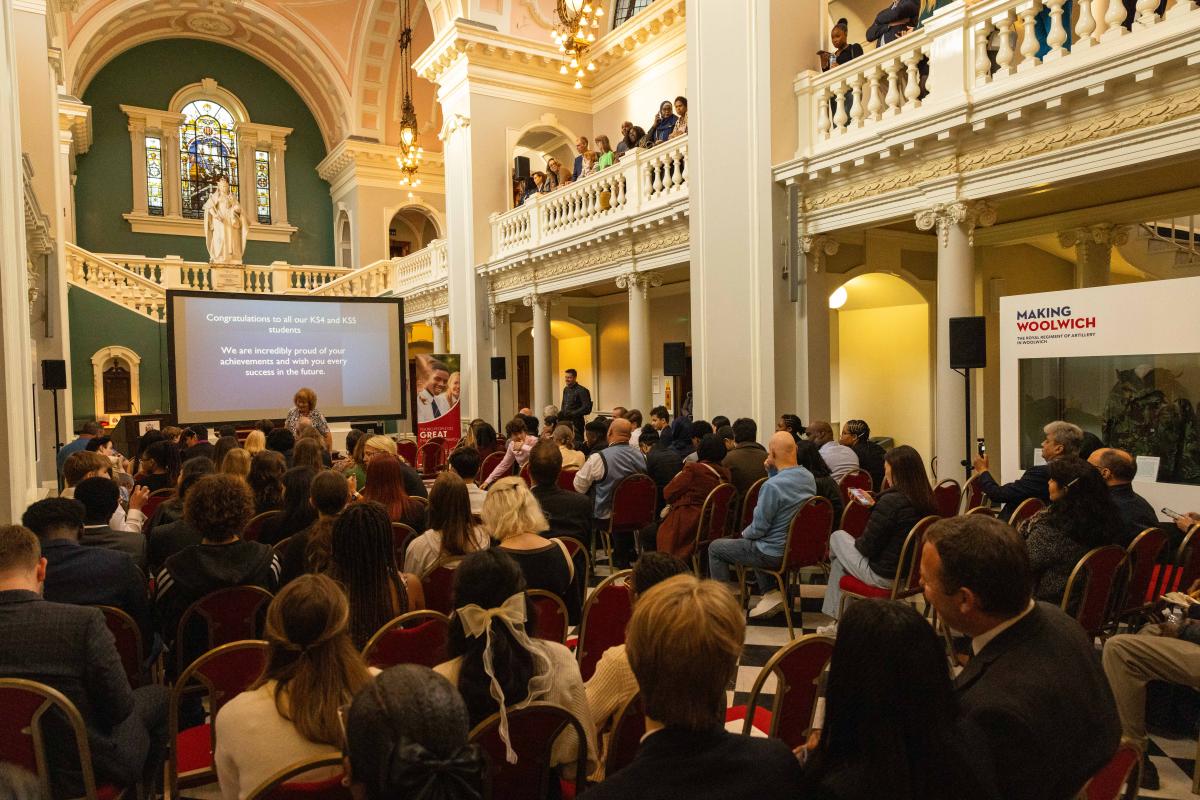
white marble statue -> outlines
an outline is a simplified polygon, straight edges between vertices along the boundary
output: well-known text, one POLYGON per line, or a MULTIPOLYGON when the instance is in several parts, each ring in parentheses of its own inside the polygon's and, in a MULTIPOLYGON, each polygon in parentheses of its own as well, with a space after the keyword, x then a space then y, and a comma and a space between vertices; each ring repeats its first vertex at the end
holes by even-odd
POLYGON ((210 263, 215 264, 241 265, 247 238, 248 230, 241 207, 231 193, 228 180, 223 176, 218 179, 216 187, 204 205, 204 227, 206 243, 210 258, 210 263))

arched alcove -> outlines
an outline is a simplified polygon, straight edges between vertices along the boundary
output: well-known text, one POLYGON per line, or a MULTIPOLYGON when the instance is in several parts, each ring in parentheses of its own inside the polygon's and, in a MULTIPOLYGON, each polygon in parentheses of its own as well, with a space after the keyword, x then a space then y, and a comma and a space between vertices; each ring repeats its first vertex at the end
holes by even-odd
POLYGON ((402 208, 393 215, 388 226, 388 251, 391 258, 403 257, 422 249, 435 239, 442 237, 442 227, 435 214, 428 207, 413 204, 402 208))
POLYGON ((91 358, 93 377, 95 415, 97 419, 117 420, 125 413, 140 413, 142 409, 140 391, 140 367, 141 357, 134 351, 126 347, 110 345, 95 352, 91 358))
MULTIPOLYGON (((562 371, 568 368, 576 368, 578 381, 589 388, 595 398, 597 390, 597 366, 595 348, 596 337, 594 326, 574 319, 551 319, 550 326, 552 342, 550 350, 550 367, 553 378, 552 385, 551 403, 557 405, 561 397, 563 386, 562 371)), ((513 371, 516 407, 527 406, 532 398, 532 373, 533 331, 531 322, 514 322, 513 371)), ((532 409, 539 416, 543 409, 532 409)))

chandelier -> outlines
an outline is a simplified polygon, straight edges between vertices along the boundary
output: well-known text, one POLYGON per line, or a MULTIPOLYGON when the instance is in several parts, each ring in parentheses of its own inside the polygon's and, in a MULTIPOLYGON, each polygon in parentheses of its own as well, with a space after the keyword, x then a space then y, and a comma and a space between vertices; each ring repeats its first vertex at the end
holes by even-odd
POLYGON ((399 38, 401 86, 403 96, 400 135, 400 155, 396 157, 397 164, 403 174, 399 185, 415 187, 420 185, 421 181, 417 174, 423 158, 423 148, 419 145, 417 119, 412 96, 412 78, 411 55, 412 38, 411 19, 409 12, 409 0, 402 0, 401 11, 404 27, 399 38))
POLYGON ((552 37, 558 46, 562 61, 559 71, 564 76, 574 75, 574 89, 582 89, 585 72, 595 72, 595 64, 587 56, 587 50, 596 39, 596 31, 599 27, 599 19, 605 13, 598 0, 557 0, 556 10, 558 22, 552 33, 552 37))

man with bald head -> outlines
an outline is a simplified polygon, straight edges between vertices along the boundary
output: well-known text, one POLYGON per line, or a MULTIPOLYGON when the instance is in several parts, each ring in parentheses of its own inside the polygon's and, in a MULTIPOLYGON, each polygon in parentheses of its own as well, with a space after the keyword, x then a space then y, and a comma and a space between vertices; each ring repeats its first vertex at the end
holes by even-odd
MULTIPOLYGON (((778 569, 781 565, 791 520, 802 504, 816 493, 815 477, 809 470, 798 465, 796 444, 790 432, 782 431, 774 433, 768 442, 768 455, 764 463, 769 477, 761 488, 751 524, 745 528, 740 539, 725 538, 714 541, 709 548, 709 568, 712 579, 728 582, 732 580, 731 567, 741 564, 751 568, 778 569)), ((784 600, 780 587, 775 587, 775 577, 756 569, 758 585, 763 596, 750 613, 751 618, 762 618, 781 611, 784 600)))
MULTIPOLYGON (((578 493, 591 495, 593 502, 593 512, 596 530, 608 529, 612 511, 612 501, 616 485, 624 478, 637 473, 646 474, 646 460, 640 449, 630 444, 632 425, 627 419, 614 419, 608 430, 606 447, 591 454, 574 477, 574 487, 578 493)), ((626 532, 614 537, 613 565, 619 568, 627 568, 635 556, 633 533, 626 532)))
POLYGON ((1087 459, 1101 474, 1109 488, 1109 495, 1118 508, 1122 519, 1122 535, 1117 544, 1125 548, 1142 530, 1159 526, 1158 518, 1149 502, 1133 491, 1132 484, 1136 471, 1136 462, 1129 452, 1113 448, 1101 448, 1094 451, 1087 459))

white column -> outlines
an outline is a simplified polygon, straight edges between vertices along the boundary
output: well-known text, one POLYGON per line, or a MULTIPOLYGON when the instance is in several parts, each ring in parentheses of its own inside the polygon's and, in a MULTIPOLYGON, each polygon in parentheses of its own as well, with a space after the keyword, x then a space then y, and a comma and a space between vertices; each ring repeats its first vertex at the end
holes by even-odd
POLYGON ((616 279, 617 286, 628 290, 628 316, 630 389, 626 402, 628 408, 648 409, 651 405, 651 364, 650 315, 648 295, 650 287, 661 286, 661 279, 656 273, 639 273, 635 271, 616 279))
POLYGON ((550 371, 551 355, 550 306, 552 301, 549 295, 533 292, 522 297, 524 305, 532 308, 533 365, 532 370, 532 411, 540 415, 542 409, 551 402, 553 381, 553 376, 550 371))
POLYGON ((179 152, 179 127, 164 127, 160 139, 162 148, 164 213, 166 217, 180 217, 182 213, 181 182, 181 168, 179 152))
MULTIPOLYGON (((500 406, 496 411, 495 417, 497 421, 510 418, 517 408, 511 407, 511 413, 505 412, 515 400, 513 390, 515 383, 515 364, 512 356, 511 335, 511 319, 514 308, 506 303, 489 303, 489 324, 492 332, 491 339, 491 356, 504 358, 506 369, 506 379, 500 382, 500 406)), ((489 384, 490 396, 495 403, 496 390, 495 382, 489 384)))
POLYGON ((288 225, 285 160, 286 142, 276 139, 272 144, 270 152, 271 212, 272 224, 288 225))
POLYGON ((433 352, 437 354, 446 354, 446 331, 443 317, 439 316, 435 316, 425 320, 432 330, 432 344, 433 352))
MULTIPOLYGON (((961 461, 967 456, 965 389, 963 376, 950 368, 949 322, 951 318, 975 315, 973 231, 974 227, 992 225, 996 218, 995 208, 988 202, 963 200, 937 206, 917 213, 916 224, 921 231, 936 228, 938 237, 936 364, 934 383, 934 454, 937 458, 938 477, 962 480, 966 473, 961 461)), ((976 418, 972 427, 979 426, 976 418)))
POLYGON ((1108 285, 1111 266, 1112 246, 1127 244, 1129 237, 1129 228, 1125 226, 1104 223, 1064 231, 1059 234, 1060 244, 1064 247, 1074 247, 1076 251, 1075 280, 1075 288, 1087 288, 1108 285))
MULTIPOLYGON (((146 129, 142 123, 130 120, 128 124, 131 146, 131 159, 134 187, 132 212, 145 215, 148 211, 148 203, 146 186, 147 174, 145 147, 146 129)), ((163 159, 167 159, 167 153, 163 151, 163 159)))
MULTIPOLYGON (((801 398, 803 405, 795 411, 804 420, 831 420, 835 417, 831 404, 832 391, 830 365, 831 351, 830 330, 829 285, 826 269, 826 257, 838 253, 839 243, 827 234, 801 237, 800 247, 804 254, 805 273, 801 283, 801 294, 798 305, 806 346, 798 348, 797 355, 800 365, 801 398)), ((789 411, 781 408, 781 413, 789 411)))

